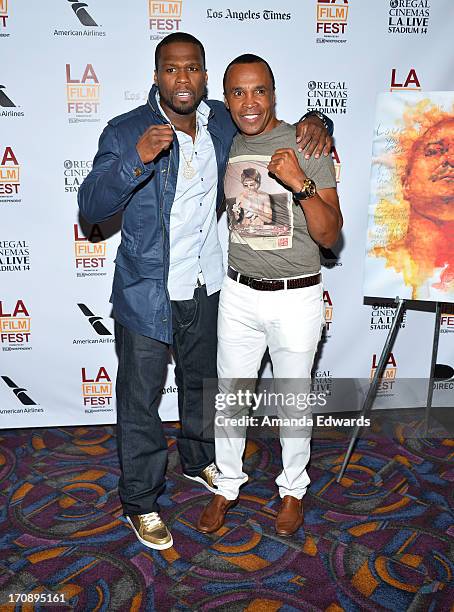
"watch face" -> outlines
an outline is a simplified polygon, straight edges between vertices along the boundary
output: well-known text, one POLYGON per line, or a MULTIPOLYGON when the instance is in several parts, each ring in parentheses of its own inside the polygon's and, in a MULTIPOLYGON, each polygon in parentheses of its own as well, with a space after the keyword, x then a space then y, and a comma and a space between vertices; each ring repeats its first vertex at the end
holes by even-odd
POLYGON ((316 186, 314 181, 308 178, 305 187, 305 191, 307 195, 307 197, 311 197, 315 195, 316 191, 316 186))

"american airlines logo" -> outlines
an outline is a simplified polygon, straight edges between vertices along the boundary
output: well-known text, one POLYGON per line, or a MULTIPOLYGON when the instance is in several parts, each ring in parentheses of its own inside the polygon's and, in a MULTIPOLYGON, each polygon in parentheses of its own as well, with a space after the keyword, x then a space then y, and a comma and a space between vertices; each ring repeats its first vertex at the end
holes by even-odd
POLYGON ((12 391, 19 401, 24 405, 36 405, 36 403, 27 393, 27 389, 18 386, 12 379, 7 376, 0 376, 5 383, 12 391))
POLYGON ((94 315, 91 311, 86 305, 82 303, 78 303, 78 306, 82 312, 88 319, 88 321, 98 335, 105 336, 107 335, 112 336, 111 332, 106 328, 102 322, 103 317, 98 316, 94 315))
POLYGON ((5 87, 4 85, 0 85, 0 106, 5 107, 16 107, 16 106, 12 100, 8 97, 4 91, 5 87))
POLYGON ((71 4, 71 6, 75 14, 82 25, 89 27, 97 27, 98 25, 93 19, 88 12, 85 7, 89 6, 85 3, 72 0, 68 0, 71 4))

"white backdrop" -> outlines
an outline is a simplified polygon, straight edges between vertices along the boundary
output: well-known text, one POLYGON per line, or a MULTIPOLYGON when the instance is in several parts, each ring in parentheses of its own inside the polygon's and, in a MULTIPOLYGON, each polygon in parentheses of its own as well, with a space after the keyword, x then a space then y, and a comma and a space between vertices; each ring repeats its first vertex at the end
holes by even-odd
MULTIPOLYGON (((340 377, 370 377, 375 355, 380 354, 393 310, 364 305, 362 289, 365 252, 371 152, 377 94, 392 89, 454 90, 454 65, 452 50, 453 0, 281 0, 265 10, 260 0, 222 2, 202 0, 160 1, 135 0, 119 4, 106 0, 88 0, 88 4, 63 0, 43 0, 39 3, 0 0, 0 42, 2 62, 0 73, 0 276, 0 426, 17 427, 106 423, 115 422, 113 391, 116 363, 109 299, 115 253, 119 242, 118 219, 106 226, 90 228, 79 218, 76 198, 78 185, 89 170, 99 136, 108 119, 143 103, 152 82, 154 49, 160 38, 173 31, 187 31, 200 38, 206 48, 210 98, 221 98, 223 70, 229 61, 241 53, 252 52, 267 58, 276 76, 279 117, 293 122, 309 108, 319 108, 334 120, 340 196, 345 221, 342 240, 332 251, 323 269, 329 325, 317 367, 317 375, 333 379, 340 377)), ((433 313, 408 311, 388 368, 390 376, 420 378, 428 376, 434 317, 433 313)), ((454 313, 445 307, 442 322, 438 363, 454 367, 454 313)), ((176 390, 171 365, 160 410, 164 419, 176 418, 176 390)), ((435 404, 452 402, 454 380, 452 376, 435 394, 435 404)), ((225 219, 221 221, 221 236, 226 238, 225 219)))

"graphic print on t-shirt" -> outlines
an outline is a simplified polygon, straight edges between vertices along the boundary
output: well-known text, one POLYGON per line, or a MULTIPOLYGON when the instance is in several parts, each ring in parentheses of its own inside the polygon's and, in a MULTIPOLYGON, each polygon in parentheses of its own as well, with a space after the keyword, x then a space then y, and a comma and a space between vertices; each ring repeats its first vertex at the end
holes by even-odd
POLYGON ((229 220, 230 238, 231 243, 240 243, 249 245, 253 250, 269 250, 286 249, 292 247, 293 227, 292 193, 270 176, 267 167, 270 160, 270 156, 250 155, 244 155, 230 158, 226 172, 224 186, 226 205, 229 220))

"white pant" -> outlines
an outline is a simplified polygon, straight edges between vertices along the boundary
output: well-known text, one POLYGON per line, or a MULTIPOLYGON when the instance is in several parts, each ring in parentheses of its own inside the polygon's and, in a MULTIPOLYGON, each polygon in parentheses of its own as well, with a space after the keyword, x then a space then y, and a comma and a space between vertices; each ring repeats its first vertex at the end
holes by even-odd
MULTIPOLYGON (((255 290, 226 277, 220 293, 218 321, 218 352, 217 363, 220 393, 227 394, 244 387, 245 382, 237 379, 256 379, 267 345, 272 362, 274 379, 298 379, 309 388, 311 371, 314 357, 324 323, 323 289, 321 284, 299 289, 291 289, 267 292, 255 290)), ((217 484, 218 493, 230 500, 237 499, 240 486, 249 479, 242 469, 242 456, 244 452, 246 428, 236 427, 233 437, 231 428, 215 424, 216 461, 220 474, 217 484)), ((300 436, 284 435, 281 427, 280 434, 283 470, 276 480, 280 496, 291 495, 299 499, 303 498, 310 481, 306 469, 310 454, 310 433, 300 436)), ((226 410, 235 417, 248 412, 247 408, 242 410, 235 406, 226 410)), ((216 410, 216 416, 220 415, 220 409, 216 410)), ((227 414, 224 406, 222 414, 227 414)))

